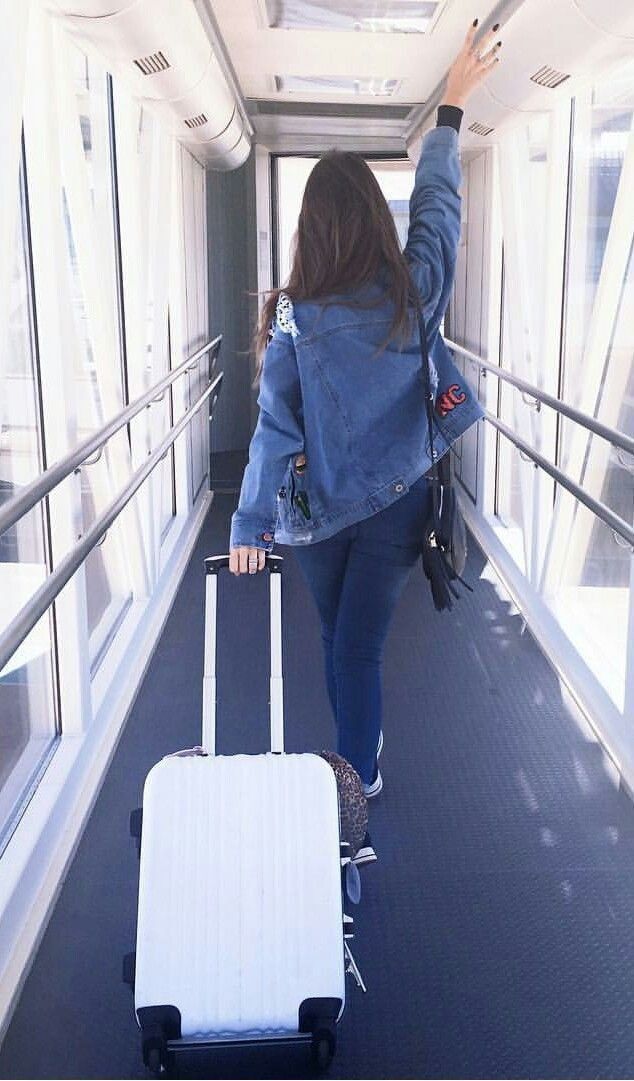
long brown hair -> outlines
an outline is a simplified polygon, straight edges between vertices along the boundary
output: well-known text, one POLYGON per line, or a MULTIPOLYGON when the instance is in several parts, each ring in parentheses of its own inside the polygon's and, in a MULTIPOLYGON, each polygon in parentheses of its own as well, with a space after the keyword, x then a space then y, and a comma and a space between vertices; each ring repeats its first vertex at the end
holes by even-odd
MULTIPOLYGON (((282 288, 292 300, 318 300, 324 304, 333 303, 332 295, 346 293, 376 280, 377 275, 383 270, 386 291, 394 303, 394 315, 388 335, 377 352, 381 352, 393 338, 399 338, 403 345, 411 332, 411 313, 408 308, 412 285, 407 263, 402 252, 393 216, 374 174, 361 154, 333 149, 323 154, 313 168, 307 180, 292 251, 292 267, 286 286, 268 291, 251 345, 256 357, 256 373, 253 386, 259 385, 270 326, 282 288)), ((374 307, 384 302, 385 292, 373 301, 347 298, 346 303, 363 308, 374 307)))

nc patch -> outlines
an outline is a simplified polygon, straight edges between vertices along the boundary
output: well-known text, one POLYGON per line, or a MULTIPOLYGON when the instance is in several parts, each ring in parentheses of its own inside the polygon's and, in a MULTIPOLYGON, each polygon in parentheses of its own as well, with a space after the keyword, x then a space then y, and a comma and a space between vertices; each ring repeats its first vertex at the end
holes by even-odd
POLYGON ((435 403, 435 408, 440 417, 444 417, 467 399, 467 395, 457 383, 454 383, 438 396, 435 403))

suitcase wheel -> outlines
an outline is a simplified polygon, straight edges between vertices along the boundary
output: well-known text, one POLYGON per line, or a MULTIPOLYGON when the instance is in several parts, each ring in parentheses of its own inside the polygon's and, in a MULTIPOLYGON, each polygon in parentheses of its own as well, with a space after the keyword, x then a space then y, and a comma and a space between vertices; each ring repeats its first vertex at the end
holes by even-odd
POLYGON ((154 1048, 149 1051, 147 1067, 149 1073, 154 1077, 159 1078, 163 1081, 167 1081, 172 1078, 178 1076, 175 1070, 174 1052, 161 1052, 158 1048, 154 1048))
POLYGON ((181 1039, 181 1018, 180 1013, 176 1007, 169 1005, 162 1005, 150 1007, 141 1007, 136 1011, 137 1019, 142 1031, 142 1038, 143 1060, 146 1067, 155 1076, 164 1078, 168 1076, 172 1055, 168 1052, 167 1041, 181 1039))
POLYGON ((311 1034, 311 1055, 314 1065, 321 1071, 326 1070, 331 1062, 336 1050, 336 1022, 343 1004, 341 998, 323 997, 304 999, 299 1008, 299 1020, 298 1031, 311 1034))
POLYGON ((159 1049, 154 1047, 149 1050, 147 1066, 151 1074, 155 1077, 160 1077, 164 1068, 163 1057, 159 1049))
POLYGON ((154 1077, 166 1079, 173 1073, 169 1068, 169 1062, 167 1050, 164 1044, 159 1045, 155 1044, 146 1048, 145 1059, 145 1064, 149 1073, 154 1077))
POLYGON ((324 1071, 328 1069, 333 1059, 336 1048, 336 1035, 334 1025, 328 1024, 316 1028, 313 1033, 311 1045, 311 1054, 313 1062, 319 1071, 324 1071))

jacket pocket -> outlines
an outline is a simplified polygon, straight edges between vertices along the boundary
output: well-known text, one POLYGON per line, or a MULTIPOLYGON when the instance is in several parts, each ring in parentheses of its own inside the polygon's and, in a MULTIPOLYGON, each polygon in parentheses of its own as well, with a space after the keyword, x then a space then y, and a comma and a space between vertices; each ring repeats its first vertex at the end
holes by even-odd
POLYGON ((305 477, 306 473, 306 467, 305 456, 301 454, 290 457, 283 483, 278 492, 278 501, 281 518, 288 529, 295 531, 305 530, 308 525, 312 523, 314 512, 305 477))
POLYGON ((283 528, 295 532, 306 526, 307 520, 300 508, 300 504, 305 504, 301 494, 302 490, 301 482, 299 481, 294 468, 294 459, 290 458, 283 482, 277 493, 279 515, 283 528))
POLYGON ((307 473, 308 465, 305 454, 301 453, 294 456, 291 461, 292 497, 291 501, 296 521, 300 524, 304 524, 312 518, 312 514, 307 481, 307 473))

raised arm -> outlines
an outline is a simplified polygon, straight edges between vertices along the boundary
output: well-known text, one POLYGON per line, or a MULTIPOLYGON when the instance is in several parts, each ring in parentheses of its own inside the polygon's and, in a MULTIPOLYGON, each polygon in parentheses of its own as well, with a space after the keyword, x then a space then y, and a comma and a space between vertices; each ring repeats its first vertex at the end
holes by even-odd
MULTIPOLYGON (((438 108, 436 128, 425 135, 416 171, 414 188, 410 201, 410 225, 404 253, 410 265, 412 275, 418 287, 430 340, 440 324, 452 288, 460 231, 460 188, 462 175, 458 151, 458 133, 465 103, 472 90, 481 82, 496 62, 501 41, 492 46, 491 38, 475 45, 477 18, 468 31, 462 48, 449 72, 444 95, 438 108)), ((491 36, 500 28, 498 23, 490 31, 491 36)))
POLYGON ((439 326, 452 287, 460 233, 461 211, 461 198, 459 190, 462 180, 462 173, 458 154, 458 133, 455 128, 443 125, 437 127, 426 134, 423 140, 420 157, 416 170, 414 187, 410 200, 410 221, 407 241, 404 252, 421 300, 429 339, 439 326))

